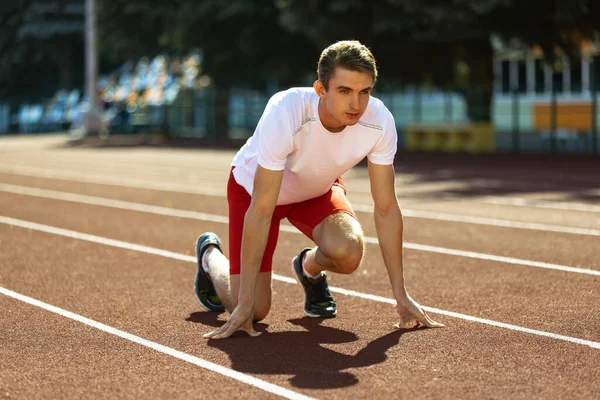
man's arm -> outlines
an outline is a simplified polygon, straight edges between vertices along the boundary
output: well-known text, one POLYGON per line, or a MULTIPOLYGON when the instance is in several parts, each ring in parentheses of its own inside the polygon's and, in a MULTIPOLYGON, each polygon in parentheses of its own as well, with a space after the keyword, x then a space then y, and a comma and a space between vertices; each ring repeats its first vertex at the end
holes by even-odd
POLYGON ((244 223, 242 241, 240 287, 238 299, 238 305, 242 303, 248 305, 252 308, 254 302, 256 281, 260 268, 264 252, 267 244, 271 222, 279 193, 284 170, 278 171, 268 170, 258 165, 255 176, 251 203, 246 213, 244 223))
POLYGON ((403 271, 403 219, 399 205, 395 193, 395 177, 394 170, 392 165, 381 165, 369 163, 368 166, 371 191, 374 202, 374 218, 379 242, 382 254, 389 276, 394 296, 396 299, 406 296, 403 271))
POLYGON ((272 218, 279 193, 284 170, 278 171, 270 170, 263 168, 259 165, 256 170, 251 203, 245 215, 242 240, 240 286, 237 304, 228 321, 218 329, 204 336, 208 338, 220 339, 228 337, 238 330, 243 330, 254 337, 260 333, 255 332, 252 325, 252 315, 255 297, 256 283, 267 242, 272 218))
POLYGON ((395 193, 395 175, 393 165, 380 165, 369 162, 368 166, 371 189, 374 202, 374 217, 378 239, 384 262, 388 273, 394 296, 397 302, 397 309, 400 316, 398 327, 403 328, 415 322, 430 327, 444 326, 432 320, 423 310, 408 294, 406 290, 403 271, 403 217, 395 193))

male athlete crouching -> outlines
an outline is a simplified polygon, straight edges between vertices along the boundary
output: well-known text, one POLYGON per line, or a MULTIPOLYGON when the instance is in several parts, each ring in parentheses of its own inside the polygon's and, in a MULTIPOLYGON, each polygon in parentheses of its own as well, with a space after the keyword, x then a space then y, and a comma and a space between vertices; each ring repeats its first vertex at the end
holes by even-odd
POLYGON ((403 220, 395 192, 394 158, 397 148, 397 134, 393 117, 382 101, 369 96, 377 78, 376 63, 370 51, 357 41, 341 41, 330 46, 322 52, 318 65, 318 79, 311 88, 294 88, 275 94, 268 103, 253 135, 239 151, 232 162, 228 185, 229 221, 229 260, 223 255, 219 238, 213 233, 204 233, 197 241, 198 272, 196 278, 196 293, 202 306, 211 311, 227 310, 232 315, 222 327, 203 336, 210 338, 225 338, 242 329, 252 336, 260 334, 254 330, 252 322, 264 319, 270 310, 272 261, 278 237, 280 221, 285 218, 316 243, 316 247, 304 249, 292 260, 292 267, 296 278, 305 291, 304 313, 311 317, 334 317, 337 312, 336 303, 329 291, 325 271, 346 274, 354 272, 360 264, 364 253, 363 231, 348 200, 341 176, 364 158, 368 157, 368 170, 374 206, 374 216, 379 244, 389 276, 400 319, 398 326, 403 327, 415 324, 436 327, 444 326, 432 320, 406 292, 403 271, 403 220))

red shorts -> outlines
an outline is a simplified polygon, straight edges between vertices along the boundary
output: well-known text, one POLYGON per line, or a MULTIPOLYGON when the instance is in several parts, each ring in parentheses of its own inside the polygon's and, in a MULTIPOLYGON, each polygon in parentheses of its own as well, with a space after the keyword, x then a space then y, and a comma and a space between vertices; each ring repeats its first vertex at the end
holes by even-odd
MULTIPOLYGON (((330 190, 325 194, 319 197, 301 202, 285 205, 276 206, 273 215, 268 240, 261 265, 260 272, 272 272, 272 260, 278 238, 280 222, 285 218, 311 240, 313 229, 328 216, 337 213, 346 213, 357 218, 346 196, 346 190, 341 178, 338 178, 330 190)), ((251 203, 251 197, 244 188, 236 182, 231 171, 228 183, 227 195, 229 206, 229 248, 230 274, 240 274, 242 237, 245 214, 251 203)))

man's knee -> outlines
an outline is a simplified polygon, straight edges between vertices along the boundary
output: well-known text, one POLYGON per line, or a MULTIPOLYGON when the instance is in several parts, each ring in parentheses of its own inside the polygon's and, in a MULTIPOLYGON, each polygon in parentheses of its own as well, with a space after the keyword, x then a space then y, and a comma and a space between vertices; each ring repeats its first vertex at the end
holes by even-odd
POLYGON ((271 303, 259 306, 255 306, 254 315, 254 322, 258 322, 264 320, 267 316, 270 310, 270 304, 271 303))
POLYGON ((340 213, 329 216, 313 230, 313 236, 323 255, 329 259, 335 266, 335 272, 346 274, 353 273, 359 266, 362 260, 364 249, 364 241, 362 228, 355 218, 345 213, 340 213))
POLYGON ((362 233, 355 232, 342 240, 336 240, 329 248, 324 249, 324 253, 333 261, 336 266, 336 272, 344 274, 351 274, 360 266, 364 252, 364 241, 362 233))
POLYGON ((272 272, 260 272, 257 282, 254 307, 254 322, 260 321, 266 318, 270 310, 271 306, 272 297, 271 280, 272 272))
MULTIPOLYGON (((253 318, 255 322, 262 320, 268 315, 271 307, 272 294, 271 285, 272 272, 260 272, 256 282, 256 286, 253 312, 254 316, 253 318)), ((231 293, 232 299, 235 299, 234 304, 234 309, 237 304, 241 275, 238 274, 230 276, 231 293)))

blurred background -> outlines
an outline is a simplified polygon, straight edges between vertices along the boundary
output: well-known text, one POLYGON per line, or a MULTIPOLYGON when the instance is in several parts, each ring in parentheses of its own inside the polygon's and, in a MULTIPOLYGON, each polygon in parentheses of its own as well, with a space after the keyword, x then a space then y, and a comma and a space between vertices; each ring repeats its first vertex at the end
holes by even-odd
POLYGON ((597 93, 600 88, 600 1, 587 0, 187 0, 5 0, 0 4, 0 136, 67 132, 79 139, 92 135, 111 137, 156 136, 165 141, 184 140, 221 144, 232 143, 249 138, 271 94, 292 86, 309 86, 316 78, 317 60, 323 48, 340 39, 358 39, 373 50, 381 75, 373 95, 383 100, 394 115, 399 134, 399 147, 404 150, 483 153, 508 152, 599 154, 597 93), (100 128, 90 129, 84 116, 97 112, 100 128))

